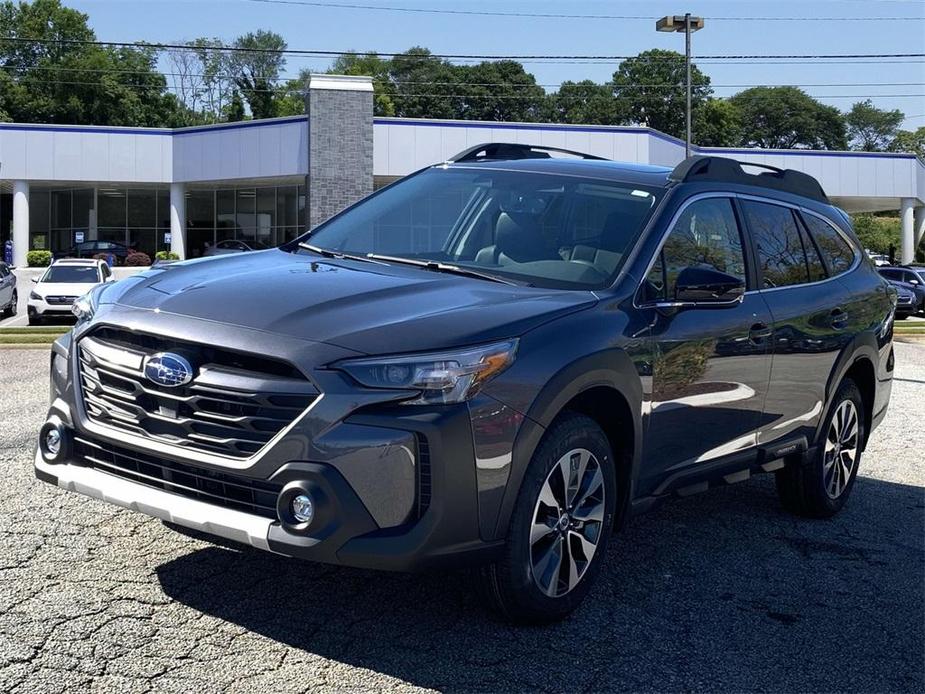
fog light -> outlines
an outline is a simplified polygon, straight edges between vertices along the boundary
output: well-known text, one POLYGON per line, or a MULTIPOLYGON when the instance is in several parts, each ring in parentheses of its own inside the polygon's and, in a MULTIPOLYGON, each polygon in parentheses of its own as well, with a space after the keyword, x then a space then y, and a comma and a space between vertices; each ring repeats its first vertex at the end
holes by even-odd
POLYGON ((45 447, 47 452, 53 457, 57 457, 60 451, 61 445, 61 436, 60 431, 56 428, 50 428, 45 435, 45 447))
POLYGON ((292 513, 295 519, 302 523, 310 523, 314 516, 314 503, 311 497, 305 494, 299 494, 292 499, 291 506, 292 513))

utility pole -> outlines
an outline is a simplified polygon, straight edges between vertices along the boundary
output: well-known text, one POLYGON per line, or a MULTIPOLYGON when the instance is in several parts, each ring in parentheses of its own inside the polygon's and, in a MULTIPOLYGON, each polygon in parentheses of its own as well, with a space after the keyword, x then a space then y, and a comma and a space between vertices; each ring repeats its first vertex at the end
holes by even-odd
POLYGON ((700 17, 693 17, 689 12, 682 16, 667 16, 658 20, 656 24, 657 31, 664 32, 685 32, 686 99, 686 126, 685 157, 689 157, 690 153, 692 133, 692 96, 691 73, 691 33, 704 28, 704 20, 700 17))

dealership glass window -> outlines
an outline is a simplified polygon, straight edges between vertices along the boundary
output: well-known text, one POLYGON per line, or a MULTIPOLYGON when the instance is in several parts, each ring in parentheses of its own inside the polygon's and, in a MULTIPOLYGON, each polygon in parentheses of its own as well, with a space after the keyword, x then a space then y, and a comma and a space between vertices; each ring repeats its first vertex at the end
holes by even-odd
POLYGON ((120 189, 104 188, 98 189, 98 223, 99 227, 117 228, 119 227, 124 228, 126 224, 126 198, 125 191, 120 189))
POLYGON ((127 194, 127 223, 128 227, 154 228, 156 224, 156 193, 154 189, 128 189, 127 194))
POLYGON ((277 189, 277 213, 275 222, 277 226, 297 226, 299 222, 298 216, 299 212, 299 195, 297 186, 282 186, 277 189))
POLYGON ((219 241, 223 239, 234 238, 235 216, 235 190, 218 190, 216 193, 216 227, 215 242, 219 241))
POLYGON ((169 189, 158 189, 156 193, 157 203, 157 225, 159 229, 169 231, 170 227, 170 214, 169 189))
POLYGON ((49 241, 50 213, 49 215, 50 195, 48 191, 33 190, 29 193, 29 216, 30 238, 30 248, 38 250, 50 250, 49 241))
POLYGON ((51 192, 51 228, 62 228, 70 229, 71 225, 71 206, 72 190, 59 190, 51 192))
POLYGON ((236 193, 235 229, 236 235, 235 237, 243 240, 254 239, 256 235, 256 189, 238 189, 236 193))
POLYGON ((90 227, 90 219, 94 204, 94 189, 85 188, 73 190, 72 207, 72 225, 75 231, 88 231, 90 227))

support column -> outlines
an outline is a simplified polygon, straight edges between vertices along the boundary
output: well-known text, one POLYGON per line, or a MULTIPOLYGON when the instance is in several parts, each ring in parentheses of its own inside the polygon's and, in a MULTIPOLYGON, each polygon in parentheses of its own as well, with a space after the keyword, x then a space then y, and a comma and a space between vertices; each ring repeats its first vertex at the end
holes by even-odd
POLYGON ((901 201, 900 216, 901 220, 901 244, 902 248, 901 263, 906 264, 911 263, 914 259, 914 248, 915 250, 914 238, 913 219, 915 198, 903 198, 901 201))
POLYGON ((308 157, 307 213, 309 229, 373 192, 373 89, 371 76, 313 75, 309 77, 307 104, 309 121, 308 134, 308 157))
POLYGON ((185 241, 186 223, 186 207, 185 198, 186 186, 182 183, 171 183, 170 188, 170 221, 171 241, 170 250, 182 259, 186 259, 186 245, 185 241))
POLYGON ((922 240, 923 236, 925 236, 925 204, 914 208, 914 246, 913 251, 917 249, 922 240))
POLYGON ((12 230, 13 252, 13 264, 18 268, 26 267, 30 236, 29 231, 29 182, 16 179, 13 183, 13 226, 12 230))

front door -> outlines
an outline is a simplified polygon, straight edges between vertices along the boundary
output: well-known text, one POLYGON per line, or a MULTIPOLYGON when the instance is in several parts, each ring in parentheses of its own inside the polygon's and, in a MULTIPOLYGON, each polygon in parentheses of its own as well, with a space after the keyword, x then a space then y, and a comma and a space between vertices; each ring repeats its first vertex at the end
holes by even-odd
MULTIPOLYGON (((644 477, 656 480, 755 446, 771 370, 771 315, 761 295, 747 291, 740 300, 722 305, 700 304, 665 311, 653 307, 649 334, 652 376, 643 471, 644 477)), ((685 268, 710 268, 749 282, 742 235, 731 198, 710 197, 693 200, 679 215, 645 282, 646 302, 671 301, 676 295, 676 280, 685 268)))

